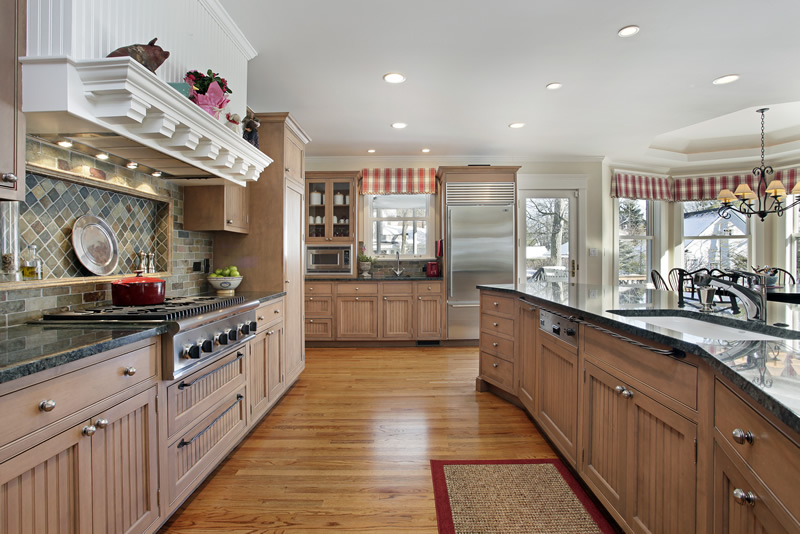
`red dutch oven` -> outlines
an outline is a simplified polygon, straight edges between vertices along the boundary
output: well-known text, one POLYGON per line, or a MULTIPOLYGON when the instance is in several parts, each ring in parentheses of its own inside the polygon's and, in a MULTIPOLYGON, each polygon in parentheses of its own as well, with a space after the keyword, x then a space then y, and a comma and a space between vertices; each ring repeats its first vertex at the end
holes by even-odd
POLYGON ((112 293, 112 301, 114 306, 128 306, 151 305, 163 303, 165 299, 165 281, 161 279, 142 276, 143 271, 137 269, 136 276, 115 281, 111 283, 112 293))

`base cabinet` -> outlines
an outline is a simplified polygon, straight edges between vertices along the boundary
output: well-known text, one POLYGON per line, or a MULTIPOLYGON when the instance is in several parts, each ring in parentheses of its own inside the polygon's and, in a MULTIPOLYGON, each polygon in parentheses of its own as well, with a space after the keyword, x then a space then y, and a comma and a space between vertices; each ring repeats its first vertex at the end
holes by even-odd
POLYGON ((378 338, 378 296, 372 296, 358 297, 346 296, 336 298, 336 338, 346 340, 374 340, 378 338))
POLYGON ((538 409, 537 416, 541 425, 549 434, 554 443, 574 467, 576 463, 577 443, 578 373, 578 360, 577 349, 565 347, 563 343, 554 339, 548 334, 540 332, 537 339, 537 375, 538 409))
POLYGON ((413 338, 413 296, 409 294, 407 295, 383 295, 381 303, 381 339, 397 339, 404 340, 413 338))
POLYGON ((520 303, 520 310, 519 319, 521 323, 521 331, 523 338, 522 344, 519 349, 522 353, 519 359, 520 367, 519 399, 523 405, 531 413, 537 413, 537 385, 536 340, 539 328, 538 309, 525 303, 520 303))

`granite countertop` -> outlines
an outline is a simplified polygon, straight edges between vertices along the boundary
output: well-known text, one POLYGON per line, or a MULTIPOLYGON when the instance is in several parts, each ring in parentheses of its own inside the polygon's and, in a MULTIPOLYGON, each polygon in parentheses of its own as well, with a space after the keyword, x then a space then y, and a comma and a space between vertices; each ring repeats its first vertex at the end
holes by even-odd
MULTIPOLYGON (((66 322, 46 322, 36 321, 28 324, 4 328, 0 328, 0 384, 47 369, 61 365, 167 332, 168 323, 139 322, 119 323, 109 322, 99 323, 95 326, 77 325, 66 322)), ((236 292, 236 296, 244 296, 247 301, 256 300, 262 303, 285 296, 285 292, 270 293, 260 292, 236 292)), ((214 291, 196 296, 215 296, 214 291)))
POLYGON ((383 277, 374 276, 370 278, 365 278, 360 276, 356 278, 326 277, 321 276, 319 277, 306 277, 304 282, 318 282, 322 281, 345 282, 364 282, 409 281, 442 281, 443 277, 428 277, 423 274, 422 275, 404 276, 397 277, 393 276, 381 276, 383 277))
POLYGON ((546 282, 528 282, 518 285, 510 284, 478 286, 480 288, 512 293, 544 307, 565 313, 601 326, 607 326, 699 356, 754 400, 794 430, 800 433, 800 305, 769 302, 767 312, 768 324, 746 320, 743 310, 734 315, 727 304, 717 302, 714 313, 699 312, 697 301, 687 300, 685 307, 679 308, 677 296, 674 292, 635 287, 624 287, 546 282), (721 325, 775 337, 780 340, 740 340, 716 339, 670 329, 648 322, 648 316, 680 316, 705 320, 721 325))

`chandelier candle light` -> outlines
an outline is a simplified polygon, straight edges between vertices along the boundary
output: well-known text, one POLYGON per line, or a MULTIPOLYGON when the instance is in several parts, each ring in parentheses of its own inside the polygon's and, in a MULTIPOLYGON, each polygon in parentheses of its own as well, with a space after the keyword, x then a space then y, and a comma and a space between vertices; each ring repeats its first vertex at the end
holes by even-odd
MULTIPOLYGON (((773 167, 765 165, 765 141, 764 114, 770 108, 762 108, 755 111, 761 114, 761 165, 753 169, 753 175, 758 179, 757 194, 753 191, 747 183, 740 183, 734 192, 724 188, 718 195, 718 199, 723 205, 718 212, 721 217, 729 219, 732 211, 748 216, 757 215, 763 222, 768 214, 773 213, 781 216, 785 210, 800 204, 800 197, 789 205, 784 206, 782 203, 787 193, 784 185, 779 179, 773 179, 767 185, 767 177, 773 174, 773 167), (757 205, 753 206, 753 199, 757 199, 757 205), (733 204, 738 201, 738 205, 733 204)), ((791 194, 795 195, 800 193, 800 180, 792 187, 791 194)))

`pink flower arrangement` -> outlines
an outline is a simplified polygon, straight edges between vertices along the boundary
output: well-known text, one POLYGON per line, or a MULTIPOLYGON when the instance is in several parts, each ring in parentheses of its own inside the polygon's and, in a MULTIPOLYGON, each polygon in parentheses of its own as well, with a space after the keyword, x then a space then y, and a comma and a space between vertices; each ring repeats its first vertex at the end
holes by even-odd
POLYGON ((220 113, 230 101, 226 95, 232 93, 224 78, 219 77, 218 73, 213 73, 210 68, 205 75, 196 70, 187 72, 184 80, 190 87, 190 99, 214 117, 219 118, 220 113))

